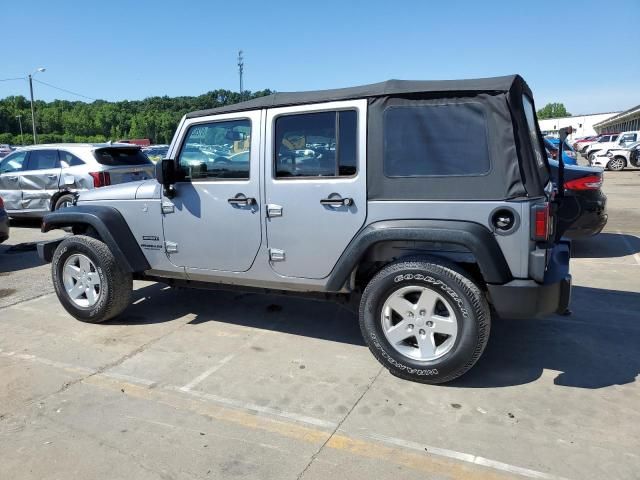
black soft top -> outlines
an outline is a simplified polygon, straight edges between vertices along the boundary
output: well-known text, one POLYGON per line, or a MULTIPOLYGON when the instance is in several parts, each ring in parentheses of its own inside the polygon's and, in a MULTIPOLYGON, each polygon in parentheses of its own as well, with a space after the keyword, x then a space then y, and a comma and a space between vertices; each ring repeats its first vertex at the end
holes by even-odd
POLYGON ((503 76, 476 79, 419 81, 411 80, 392 80, 366 85, 336 89, 301 92, 286 92, 276 93, 231 105, 187 113, 186 118, 193 118, 217 114, 237 112, 257 109, 279 107, 324 102, 410 94, 443 94, 447 96, 456 96, 468 94, 508 92, 515 86, 522 91, 531 95, 529 88, 523 78, 518 75, 503 76))

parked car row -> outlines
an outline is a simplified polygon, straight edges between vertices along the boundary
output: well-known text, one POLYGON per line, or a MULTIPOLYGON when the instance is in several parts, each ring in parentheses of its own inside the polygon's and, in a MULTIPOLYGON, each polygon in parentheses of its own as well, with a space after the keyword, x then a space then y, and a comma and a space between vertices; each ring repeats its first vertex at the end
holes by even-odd
POLYGON ((141 152, 140 147, 134 145, 105 143, 107 144, 72 144, 38 145, 19 149, 0 160, 0 195, 4 200, 4 206, 11 217, 29 216, 40 217, 49 212, 70 205, 78 192, 110 185, 153 178, 154 174, 154 164, 141 152))

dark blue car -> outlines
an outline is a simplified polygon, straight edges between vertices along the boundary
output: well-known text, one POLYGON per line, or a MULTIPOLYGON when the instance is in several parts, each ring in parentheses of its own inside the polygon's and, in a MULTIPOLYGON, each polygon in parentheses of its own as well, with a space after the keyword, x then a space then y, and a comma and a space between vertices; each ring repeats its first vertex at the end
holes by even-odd
MULTIPOLYGON (((557 156, 559 149, 560 142, 559 138, 551 137, 545 137, 544 140, 545 146, 549 152, 549 156, 557 161, 557 156)), ((565 140, 563 148, 563 153, 562 157, 565 165, 577 165, 577 159, 576 154, 573 148, 567 144, 565 140)))

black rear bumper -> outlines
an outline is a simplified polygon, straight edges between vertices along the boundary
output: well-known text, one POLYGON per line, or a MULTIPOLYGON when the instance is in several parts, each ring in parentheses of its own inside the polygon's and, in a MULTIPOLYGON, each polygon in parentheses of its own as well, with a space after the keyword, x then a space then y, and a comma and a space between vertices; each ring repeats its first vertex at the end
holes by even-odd
POLYGON ((571 276, 569 272, 570 248, 569 242, 563 241, 548 252, 548 261, 543 283, 539 283, 534 280, 515 280, 503 285, 488 285, 490 300, 498 315, 504 318, 522 319, 543 317, 553 313, 564 313, 568 308, 571 297, 571 276))

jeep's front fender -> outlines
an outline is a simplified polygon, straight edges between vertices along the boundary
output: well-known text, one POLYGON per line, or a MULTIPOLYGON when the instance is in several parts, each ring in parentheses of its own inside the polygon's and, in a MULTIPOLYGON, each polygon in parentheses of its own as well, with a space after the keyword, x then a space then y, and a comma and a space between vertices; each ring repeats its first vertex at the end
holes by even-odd
POLYGON ((463 246, 471 252, 476 259, 485 282, 493 284, 503 284, 512 280, 512 275, 502 252, 493 234, 485 227, 476 223, 463 221, 433 220, 395 220, 372 223, 359 232, 350 243, 337 262, 330 275, 326 287, 327 291, 339 291, 348 279, 351 273, 358 264, 365 253, 374 244, 387 241, 418 241, 439 242, 463 246))
MULTIPOLYGON (((43 233, 56 228, 70 227, 74 228, 90 226, 97 232, 101 240, 107 245, 123 268, 130 272, 140 272, 151 269, 148 262, 124 218, 117 209, 107 206, 98 206, 82 205, 61 209, 44 216, 41 229, 43 233)), ((39 245, 38 251, 43 260, 49 262, 54 249, 39 245)))

